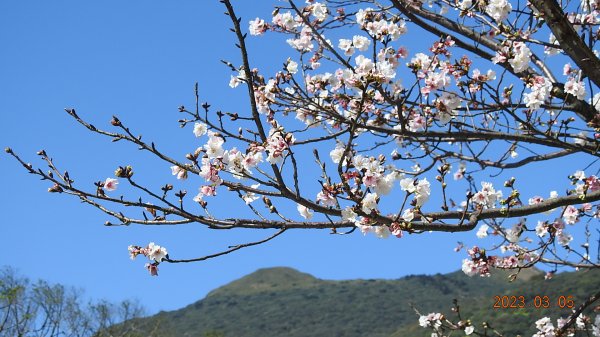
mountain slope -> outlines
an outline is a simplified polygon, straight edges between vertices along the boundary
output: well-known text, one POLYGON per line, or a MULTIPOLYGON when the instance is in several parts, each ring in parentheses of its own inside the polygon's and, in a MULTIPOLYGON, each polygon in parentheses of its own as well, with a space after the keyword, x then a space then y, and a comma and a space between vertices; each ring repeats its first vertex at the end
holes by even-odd
POLYGON ((314 336, 371 336, 375 337, 402 336, 430 336, 427 330, 418 327, 417 316, 411 307, 411 303, 423 313, 442 312, 449 314, 454 299, 458 299, 464 313, 472 314, 476 325, 484 321, 495 322, 498 329, 509 331, 511 335, 529 332, 534 319, 552 312, 530 308, 519 311, 512 309, 492 309, 495 295, 523 295, 532 300, 535 295, 576 295, 576 303, 580 303, 585 295, 598 288, 600 277, 600 272, 582 273, 565 273, 557 275, 554 280, 544 281, 542 272, 529 270, 513 283, 507 282, 507 272, 488 278, 470 278, 459 272, 429 276, 419 275, 409 276, 396 280, 365 280, 331 281, 321 280, 289 268, 272 268, 260 270, 211 292, 206 298, 179 310, 161 313, 146 319, 147 323, 159 321, 164 331, 168 331, 174 336, 289 336, 293 337, 314 336))

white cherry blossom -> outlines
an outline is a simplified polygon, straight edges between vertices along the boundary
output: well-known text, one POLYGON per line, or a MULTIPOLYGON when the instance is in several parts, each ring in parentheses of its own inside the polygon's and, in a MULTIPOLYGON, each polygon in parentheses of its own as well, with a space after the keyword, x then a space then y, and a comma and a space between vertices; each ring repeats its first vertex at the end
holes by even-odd
POLYGON ((200 137, 207 133, 208 129, 206 124, 201 122, 196 122, 194 125, 194 127, 193 132, 196 137, 200 137))
POLYGON ((511 11, 512 7, 511 3, 507 0, 490 0, 488 4, 485 9, 486 13, 492 17, 497 23, 505 19, 511 11))
POLYGON ((484 224, 480 226, 476 234, 477 237, 481 239, 482 238, 484 238, 488 236, 488 232, 489 226, 485 224, 484 224))
POLYGON ((378 195, 375 193, 367 193, 363 199, 362 202, 362 211, 367 214, 370 214, 373 210, 377 210, 377 203, 378 195))
POLYGON ((166 256, 168 253, 166 249, 166 248, 160 246, 155 244, 154 242, 150 242, 147 247, 147 251, 148 253, 147 255, 150 260, 153 260, 157 262, 161 262, 166 256))
POLYGON ((306 207, 306 206, 299 204, 297 204, 297 209, 299 213, 304 219, 309 220, 313 217, 313 211, 306 207))

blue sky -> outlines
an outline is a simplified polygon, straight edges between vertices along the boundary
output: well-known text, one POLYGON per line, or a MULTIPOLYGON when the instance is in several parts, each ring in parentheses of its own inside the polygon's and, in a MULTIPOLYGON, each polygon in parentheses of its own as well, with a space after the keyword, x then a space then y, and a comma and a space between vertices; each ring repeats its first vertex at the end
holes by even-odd
MULTIPOLYGON (((77 183, 88 186, 111 175, 118 165, 133 164, 138 178, 155 187, 160 183, 175 183, 168 166, 126 144, 115 143, 86 131, 64 113, 64 107, 75 107, 80 115, 99 127, 108 128, 112 114, 178 159, 200 144, 189 129, 179 129, 177 106, 193 104, 193 84, 199 82, 201 99, 224 111, 244 111, 247 102, 242 90, 234 91, 228 87, 229 71, 219 60, 226 59, 239 65, 239 59, 224 7, 216 1, 114 1, 91 2, 61 1, 0 1, 0 41, 4 50, 0 56, 0 146, 11 147, 27 161, 41 165, 34 153, 44 148, 62 170, 67 168, 77 183)), ((168 248, 174 258, 194 257, 219 251, 230 245, 260 238, 270 233, 246 231, 211 232, 196 224, 166 228, 123 227, 109 228, 102 226, 108 217, 66 195, 47 194, 48 184, 29 175, 4 153, 0 157, 0 173, 4 180, 0 195, 0 243, 4 251, 0 256, 0 265, 12 265, 26 276, 81 287, 91 298, 104 298, 114 301, 137 297, 150 313, 176 309, 202 298, 208 291, 260 268, 274 266, 288 266, 328 279, 371 278, 396 278, 410 274, 449 272, 459 269, 464 253, 452 253, 457 241, 474 241, 474 233, 455 235, 428 233, 420 236, 383 240, 360 235, 332 236, 327 231, 293 232, 265 245, 244 250, 216 259, 194 264, 160 265, 160 277, 149 277, 141 262, 128 260, 127 245, 153 241, 168 248)), ((253 64, 270 74, 295 53, 278 36, 250 38, 249 46, 253 64)), ((248 21, 258 16, 268 18, 276 1, 237 1, 235 5, 246 30, 248 21)), ((528 184, 526 190, 556 178, 560 170, 548 170, 542 175, 532 170, 525 173, 528 184)), ((225 202, 215 206, 219 211, 236 212, 225 202)), ((565 186, 567 180, 548 190, 565 186)))

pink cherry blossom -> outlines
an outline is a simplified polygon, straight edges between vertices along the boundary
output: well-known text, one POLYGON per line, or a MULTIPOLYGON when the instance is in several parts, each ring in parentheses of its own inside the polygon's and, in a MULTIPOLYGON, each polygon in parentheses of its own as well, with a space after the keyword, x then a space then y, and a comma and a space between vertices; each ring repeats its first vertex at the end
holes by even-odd
POLYGON ((158 266, 155 264, 146 263, 145 266, 146 270, 147 269, 151 276, 158 276, 158 266))
POLYGON ((563 213, 563 218, 566 224, 573 224, 577 222, 578 220, 579 215, 579 211, 574 206, 570 205, 565 208, 565 209, 563 213))
POLYGON ((337 204, 337 200, 333 194, 328 191, 324 190, 322 190, 317 194, 316 201, 321 204, 325 206, 334 206, 337 204))
POLYGON ((539 196, 534 196, 528 200, 528 204, 531 205, 535 205, 540 203, 544 201, 543 197, 539 196))
POLYGON ((111 192, 116 190, 118 186, 119 183, 117 179, 111 178, 106 178, 106 179, 103 186, 104 190, 111 192))
POLYGON ((200 188, 200 192, 205 196, 215 196, 216 194, 216 190, 214 186, 205 185, 200 188))

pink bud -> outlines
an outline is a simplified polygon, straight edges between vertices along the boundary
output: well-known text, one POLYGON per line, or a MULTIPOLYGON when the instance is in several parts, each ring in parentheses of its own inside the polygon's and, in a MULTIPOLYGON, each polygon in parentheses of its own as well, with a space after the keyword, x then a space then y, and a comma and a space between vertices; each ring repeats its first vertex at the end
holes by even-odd
POLYGON ((158 269, 157 265, 148 263, 146 263, 145 266, 149 272, 151 276, 158 276, 158 269))

